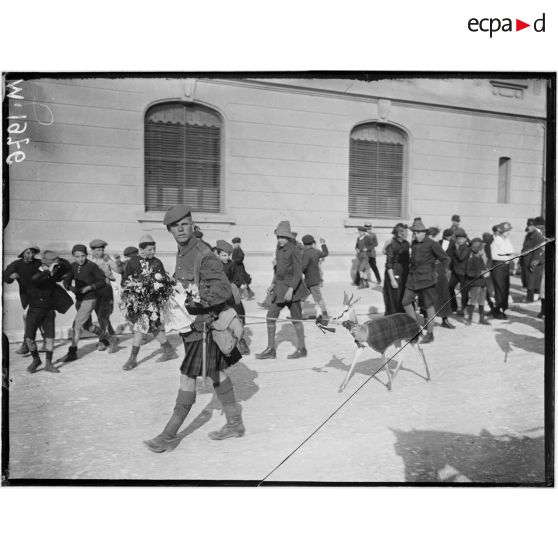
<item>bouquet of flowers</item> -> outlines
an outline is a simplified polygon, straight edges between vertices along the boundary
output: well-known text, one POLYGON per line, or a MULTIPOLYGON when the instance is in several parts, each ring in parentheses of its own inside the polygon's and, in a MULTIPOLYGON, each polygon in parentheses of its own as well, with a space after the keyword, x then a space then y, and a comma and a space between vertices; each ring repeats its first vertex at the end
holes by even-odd
POLYGON ((162 324, 161 319, 161 313, 168 304, 170 299, 174 292, 175 282, 168 274, 154 271, 146 260, 140 260, 142 270, 139 275, 130 277, 126 280, 121 292, 120 308, 126 319, 134 324, 133 330, 146 333, 151 330, 160 328, 162 324))
POLYGON ((173 331, 184 332, 190 330, 190 326, 193 322, 193 318, 188 312, 186 306, 193 303, 198 303, 201 301, 197 285, 193 283, 186 288, 179 281, 175 286, 168 304, 164 308, 162 314, 162 320, 164 324, 164 328, 166 333, 173 331))

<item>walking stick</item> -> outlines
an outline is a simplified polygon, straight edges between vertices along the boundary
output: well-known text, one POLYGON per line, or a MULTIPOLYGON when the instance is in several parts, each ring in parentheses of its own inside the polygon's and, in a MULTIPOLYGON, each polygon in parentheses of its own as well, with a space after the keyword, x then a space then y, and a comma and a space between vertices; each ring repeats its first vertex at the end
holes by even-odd
POLYGON ((206 341, 206 324, 204 320, 203 324, 202 341, 202 377, 205 383, 205 381, 207 373, 207 365, 206 348, 207 350, 206 341))

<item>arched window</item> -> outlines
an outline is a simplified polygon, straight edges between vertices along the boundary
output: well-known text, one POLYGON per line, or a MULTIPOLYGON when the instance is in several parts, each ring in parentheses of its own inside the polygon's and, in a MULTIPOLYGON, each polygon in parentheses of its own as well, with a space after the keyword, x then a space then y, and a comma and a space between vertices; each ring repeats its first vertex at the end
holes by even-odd
POLYGON ((145 205, 146 211, 166 211, 170 205, 182 203, 189 205, 194 211, 217 213, 221 211, 221 119, 217 112, 200 105, 175 102, 156 104, 148 110, 145 116, 145 205))
POLYGON ((405 204, 406 184, 405 162, 407 141, 405 133, 392 126, 381 123, 369 123, 356 126, 352 131, 350 137, 349 180, 349 217, 367 217, 404 219, 406 210, 405 204))

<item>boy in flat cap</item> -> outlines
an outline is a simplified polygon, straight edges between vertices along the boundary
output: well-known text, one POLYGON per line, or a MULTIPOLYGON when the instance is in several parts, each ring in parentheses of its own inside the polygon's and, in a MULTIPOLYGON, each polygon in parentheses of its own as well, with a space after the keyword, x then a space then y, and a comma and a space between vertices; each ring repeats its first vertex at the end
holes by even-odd
POLYGON ((257 359, 267 359, 276 358, 275 340, 276 320, 284 307, 289 308, 297 337, 297 349, 286 358, 293 359, 307 357, 302 319, 302 313, 301 302, 309 293, 303 280, 301 256, 301 252, 294 242, 294 238, 289 221, 283 221, 278 224, 275 234, 277 238, 276 261, 275 274, 272 284, 267 291, 272 293, 271 304, 267 312, 267 331, 268 341, 267 348, 261 353, 255 355, 257 359))
POLYGON ((451 261, 450 265, 451 269, 451 274, 449 282, 449 289, 451 297, 451 310, 459 315, 464 315, 466 307, 468 303, 468 291, 466 277, 466 266, 470 251, 466 232, 460 227, 454 230, 455 243, 450 256, 451 261), (458 307, 455 289, 459 283, 461 291, 461 311, 458 311, 458 307))
MULTIPOLYGON (((238 286, 234 283, 235 265, 231 260, 231 255, 233 252, 233 246, 224 240, 218 240, 215 245, 214 252, 223 264, 224 271, 231 284, 232 294, 231 298, 227 301, 228 305, 232 307, 236 311, 243 326, 245 325, 245 309, 242 302, 240 290, 238 286)), ((250 353, 248 346, 243 336, 238 342, 238 349, 242 355, 246 355, 250 353)))
POLYGON ((100 340, 97 349, 103 351, 109 346, 109 352, 113 352, 117 349, 118 341, 113 327, 110 321, 110 317, 114 309, 114 295, 111 283, 117 280, 114 273, 122 274, 123 265, 118 254, 115 259, 104 252, 107 244, 104 240, 99 239, 95 239, 90 242, 91 253, 90 260, 97 265, 105 273, 106 281, 106 286, 97 292, 97 306, 96 311, 99 321, 99 326, 107 332, 108 338, 100 340))
POLYGON ((474 238, 471 242, 470 252, 466 264, 466 278, 468 291, 468 303, 465 310, 465 325, 471 325, 474 308, 477 305, 479 314, 479 323, 483 325, 489 325, 489 323, 485 318, 485 313, 484 304, 486 300, 487 286, 487 259, 483 249, 483 241, 479 238, 474 238))
MULTIPOLYGON (((18 255, 18 259, 11 262, 6 268, 3 273, 3 282, 10 284, 17 280, 19 288, 19 294, 21 303, 23 310, 23 318, 24 332, 26 328, 26 321, 27 309, 29 302, 28 295, 28 291, 31 286, 31 280, 33 276, 39 269, 41 265, 41 260, 34 257, 40 253, 40 249, 37 245, 31 244, 27 244, 18 255)), ((26 342, 24 333, 24 338, 22 344, 16 352, 18 354, 24 355, 29 353, 29 349, 26 342)))
POLYGON ((106 339, 107 331, 93 325, 91 316, 97 305, 97 292, 105 288, 106 284, 105 273, 95 264, 87 259, 87 248, 82 244, 73 245, 72 254, 75 260, 70 267, 70 271, 65 275, 63 283, 65 288, 75 293, 77 313, 73 325, 73 334, 72 341, 67 354, 61 361, 69 362, 77 360, 77 348, 81 333, 84 329, 98 336, 100 340, 106 339))
POLYGON ((302 269, 304 276, 304 280, 314 300, 316 307, 316 316, 322 315, 324 318, 328 318, 328 314, 321 290, 320 260, 328 256, 329 252, 324 239, 320 239, 321 250, 317 250, 315 240, 312 235, 303 235, 302 242, 304 247, 302 255, 302 269))
MULTIPOLYGON (((127 279, 131 277, 136 277, 142 274, 142 263, 145 264, 156 273, 166 274, 162 261, 155 257, 156 249, 156 243, 151 235, 146 234, 140 238, 139 245, 139 254, 131 257, 126 262, 122 271, 122 278, 121 283, 123 287, 127 279)), ((123 370, 131 370, 138 365, 137 358, 145 334, 132 324, 133 338, 133 342, 130 357, 122 367, 123 370)), ((163 353, 157 360, 157 362, 164 362, 173 359, 178 358, 178 354, 168 340, 163 329, 149 331, 156 337, 161 346, 163 353)))
POLYGON ((224 355, 215 343, 211 334, 207 335, 207 329, 223 309, 227 308, 227 302, 232 294, 231 286, 223 271, 223 265, 207 245, 194 235, 194 225, 190 208, 184 205, 175 205, 166 212, 163 222, 178 244, 175 277, 187 289, 194 284, 198 287, 200 302, 193 302, 187 307, 190 314, 196 316, 190 332, 180 334, 184 342, 185 356, 181 366, 181 381, 173 414, 162 432, 154 438, 143 443, 152 451, 159 453, 174 450, 180 441, 178 431, 195 402, 196 396, 196 378, 205 373, 212 379, 215 392, 223 407, 227 422, 222 429, 208 434, 212 440, 220 440, 231 437, 242 437, 245 432, 240 406, 236 402, 232 381, 224 371, 242 358, 236 346, 229 355, 224 355))
POLYGON ((540 246, 538 249, 520 258, 523 282, 527 292, 525 302, 534 302, 538 297, 541 285, 544 255, 544 246, 541 246, 544 241, 543 235, 536 225, 535 217, 527 220, 526 234, 522 248, 522 253, 526 252, 540 246))
POLYGON ((418 322, 418 318, 413 305, 417 296, 422 297, 427 316, 427 335, 423 338, 422 343, 434 342, 433 330, 434 323, 436 296, 435 288, 437 281, 435 269, 437 260, 444 271, 450 260, 439 244, 426 236, 427 230, 420 218, 416 218, 411 228, 415 235, 411 248, 410 268, 403 297, 401 302, 405 311, 418 322))
POLYGON ((54 373, 60 372, 52 363, 55 332, 55 311, 57 304, 54 291, 58 288, 67 299, 65 309, 72 305, 72 299, 57 284, 70 270, 70 265, 68 261, 60 257, 55 251, 45 250, 39 270, 33 275, 28 293, 29 308, 27 313, 25 338, 33 359, 26 371, 33 373, 42 365, 35 341, 37 329, 42 327, 45 335, 46 359, 45 370, 54 373))

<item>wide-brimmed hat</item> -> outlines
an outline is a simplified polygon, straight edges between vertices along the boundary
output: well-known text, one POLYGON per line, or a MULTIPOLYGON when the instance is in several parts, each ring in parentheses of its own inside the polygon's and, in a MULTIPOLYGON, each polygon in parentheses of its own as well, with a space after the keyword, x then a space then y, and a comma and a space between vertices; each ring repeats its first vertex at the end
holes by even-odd
POLYGON ((512 227, 510 223, 508 222, 503 222, 499 224, 498 223, 497 228, 498 232, 502 233, 511 231, 512 229, 512 227))
POLYGON ((281 221, 278 225, 274 232, 274 234, 278 237, 284 237, 294 239, 295 235, 291 232, 290 222, 288 221, 281 221))
POLYGON ((123 254, 126 257, 131 257, 138 254, 138 248, 131 246, 129 246, 124 249, 123 254))
POLYGON ((89 245, 91 249, 99 248, 103 248, 107 246, 107 242, 103 240, 99 239, 95 239, 91 241, 89 245))
POLYGON ((149 245, 154 245, 157 243, 156 242, 151 235, 148 234, 144 234, 139 240, 138 246, 141 248, 144 248, 149 245))
POLYGON ((233 250, 233 246, 224 240, 218 240, 215 245, 215 247, 217 250, 226 252, 227 254, 231 254, 233 250))
POLYGON ((466 238, 467 236, 467 234, 465 230, 459 227, 455 229, 454 234, 456 238, 458 237, 462 237, 466 238))
POLYGON ((28 250, 28 249, 33 251, 38 254, 39 252, 40 254, 40 249, 37 245, 29 243, 24 247, 18 255, 19 258, 22 258, 25 251, 28 250))
POLYGON ((310 245, 314 243, 315 241, 314 237, 311 235, 304 235, 301 240, 304 245, 310 245))
POLYGON ((418 218, 415 218, 410 230, 414 232, 426 232, 427 230, 420 217, 416 217, 418 218))
POLYGON ((187 216, 191 215, 191 208, 184 204, 178 204, 180 205, 175 205, 169 208, 165 214, 163 221, 163 224, 168 226, 178 221, 187 216))

